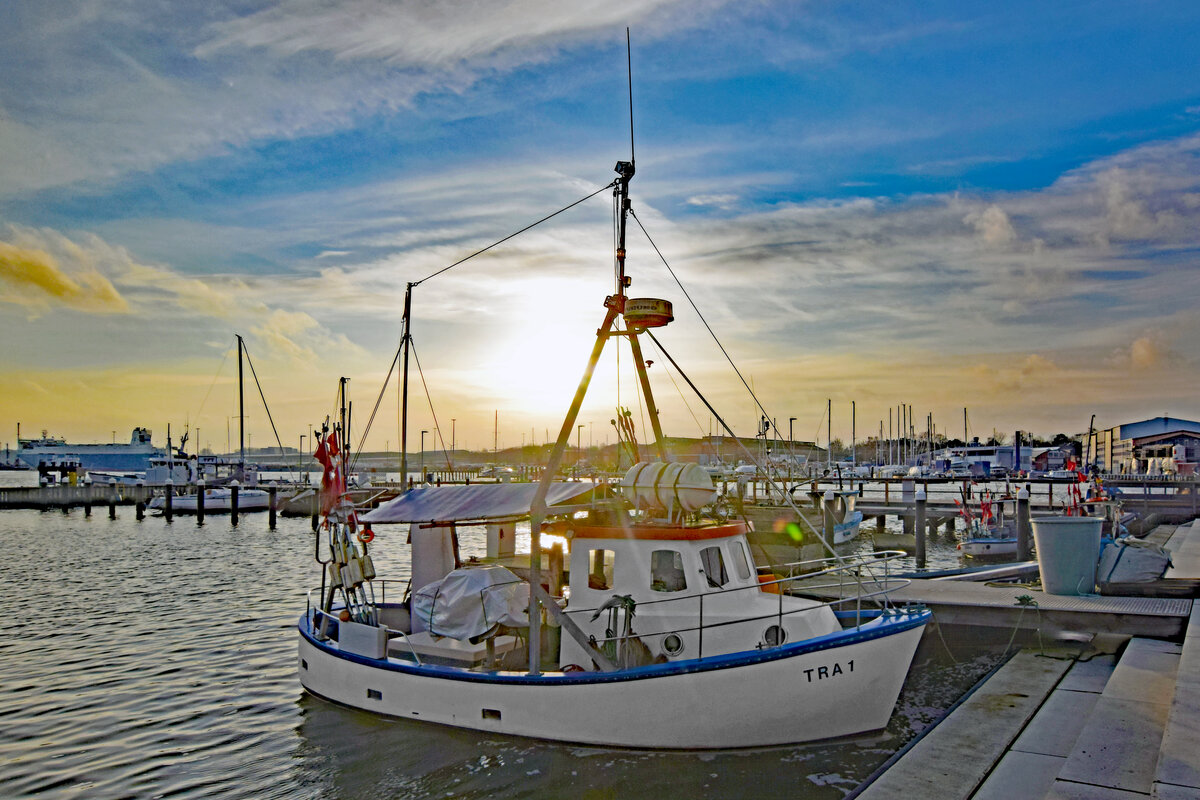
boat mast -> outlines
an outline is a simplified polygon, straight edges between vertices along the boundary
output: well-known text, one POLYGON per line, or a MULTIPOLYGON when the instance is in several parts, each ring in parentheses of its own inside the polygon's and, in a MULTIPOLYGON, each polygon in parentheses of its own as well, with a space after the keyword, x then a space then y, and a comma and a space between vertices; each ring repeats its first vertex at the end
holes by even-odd
POLYGON ((831 398, 827 400, 827 471, 831 471, 832 453, 831 424, 831 398))
POLYGON ((403 334, 402 343, 403 355, 401 401, 400 463, 401 483, 401 493, 406 492, 408 484, 407 459, 407 426, 409 353, 411 318, 411 291, 414 284, 409 282, 406 287, 402 320, 403 326, 403 334))
POLYGON ((243 352, 244 346, 242 336, 235 334, 238 341, 238 371, 239 403, 239 430, 240 448, 238 478, 239 482, 245 482, 245 447, 244 414, 243 367, 243 352))
MULTIPOLYGON (((529 583, 531 587, 529 610, 529 674, 540 674, 541 620, 540 601, 536 593, 540 590, 541 559, 540 528, 547 510, 546 501, 550 485, 561 463, 589 384, 608 337, 619 332, 612 330, 619 316, 624 312, 626 304, 625 290, 631 282, 625 274, 625 249, 627 218, 630 209, 629 182, 635 173, 632 143, 632 101, 630 88, 631 129, 631 161, 617 161, 615 169, 619 176, 614 182, 614 194, 619 210, 617 217, 618 233, 616 256, 616 293, 605 299, 606 316, 598 331, 592 351, 548 460, 546 467, 530 505, 531 533, 529 583)), ((635 362, 643 379, 643 389, 647 396, 648 407, 653 408, 648 383, 644 379, 644 362, 635 355, 635 362)), ((636 338, 633 331, 626 331, 633 342, 636 338)), ((629 51, 629 36, 627 28, 627 55, 629 51)))

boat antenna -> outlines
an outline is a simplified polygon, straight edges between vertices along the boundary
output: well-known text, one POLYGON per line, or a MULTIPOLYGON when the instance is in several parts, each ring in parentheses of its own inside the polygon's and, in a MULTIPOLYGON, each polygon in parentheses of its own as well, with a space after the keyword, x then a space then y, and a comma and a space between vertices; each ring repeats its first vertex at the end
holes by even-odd
POLYGON ((630 149, 631 155, 630 162, 631 166, 635 164, 634 128, 633 121, 632 82, 631 57, 630 31, 628 27, 626 28, 627 48, 627 66, 628 88, 629 110, 630 134, 630 149))
POLYGON ((620 299, 621 311, 623 311, 625 292, 630 283, 625 273, 627 218, 631 207, 629 196, 629 182, 635 173, 633 138, 632 90, 631 75, 631 58, 629 32, 627 27, 627 67, 629 79, 629 91, 631 154, 630 161, 618 161, 614 169, 618 174, 614 187, 614 198, 617 206, 618 239, 616 251, 616 293, 620 299))

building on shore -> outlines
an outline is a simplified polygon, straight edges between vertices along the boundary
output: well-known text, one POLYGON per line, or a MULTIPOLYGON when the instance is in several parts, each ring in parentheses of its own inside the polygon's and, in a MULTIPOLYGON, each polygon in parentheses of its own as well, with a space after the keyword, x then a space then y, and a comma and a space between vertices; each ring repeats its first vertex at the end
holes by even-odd
POLYGON ((1196 475, 1200 466, 1200 422, 1162 416, 1095 431, 1086 443, 1086 463, 1094 465, 1102 472, 1125 474, 1148 474, 1177 473, 1187 475, 1196 475))

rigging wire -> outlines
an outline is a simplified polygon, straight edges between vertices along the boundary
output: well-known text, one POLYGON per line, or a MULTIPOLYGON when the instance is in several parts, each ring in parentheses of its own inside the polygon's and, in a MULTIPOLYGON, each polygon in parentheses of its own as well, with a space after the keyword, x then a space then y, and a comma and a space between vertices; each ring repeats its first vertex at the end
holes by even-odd
MULTIPOLYGON (((259 381, 248 349, 245 345, 243 339, 243 351, 245 354, 246 360, 250 367, 251 372, 262 401, 278 446, 280 450, 280 456, 283 457, 283 446, 263 392, 261 385, 259 381)), ((288 472, 290 476, 292 472, 289 465, 288 472)), ((297 473, 297 482, 300 476, 297 473)))
MULTIPOLYGON (((226 348, 222 360, 214 374, 213 379, 200 405, 197 415, 198 421, 202 416, 203 410, 209 398, 217 380, 220 376, 222 370, 231 352, 231 348, 226 348)), ((200 452, 201 443, 197 442, 197 448, 196 453, 200 452)))
POLYGON ((391 377, 397 366, 402 349, 402 344, 397 349, 381 388, 380 392, 360 438, 357 448, 354 452, 349 469, 354 468, 363 449, 365 442, 387 390, 391 377))
POLYGON ((667 374, 689 413, 692 417, 700 434, 703 440, 705 432, 703 426, 688 402, 685 396, 674 377, 670 369, 664 366, 663 369, 667 374))
MULTIPOLYGON (((752 463, 758 465, 758 460, 720 415, 698 388, 675 361, 650 329, 646 329, 646 333, 662 355, 666 358, 713 415, 718 422, 746 455, 752 463)), ((798 506, 785 486, 781 486, 764 470, 766 480, 774 491, 778 491, 789 506, 809 527, 831 553, 835 553, 831 543, 825 539, 822 528, 816 525, 798 506)), ((840 560, 847 557, 836 555, 840 560)))
POLYGON ((434 423, 434 429, 447 461, 447 470, 452 469, 451 463, 433 405, 431 396, 427 386, 416 350, 415 345, 410 338, 410 346, 422 384, 434 423))
POLYGON ((650 244, 698 316, 754 401, 760 411, 768 420, 772 427, 779 433, 778 428, 735 363, 682 283, 657 245, 647 231, 635 211, 631 208, 629 213, 635 220, 650 244))
POLYGON ((428 275, 412 284, 415 287, 501 244, 570 209, 615 186, 618 181, 614 180, 584 197, 544 217, 461 259, 428 275))

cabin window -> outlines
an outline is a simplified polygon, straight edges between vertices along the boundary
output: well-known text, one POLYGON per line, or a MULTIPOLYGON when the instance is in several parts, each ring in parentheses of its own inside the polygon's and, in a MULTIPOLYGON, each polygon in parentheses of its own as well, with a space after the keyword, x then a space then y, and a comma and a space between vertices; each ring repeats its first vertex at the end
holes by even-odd
POLYGON ((615 552, 610 550, 590 550, 589 555, 589 561, 588 588, 604 590, 613 588, 614 582, 614 572, 615 552))
POLYGON ((702 566, 709 586, 715 588, 720 588, 728 582, 728 577, 719 545, 701 549, 700 553, 702 566))
POLYGON ((651 553, 651 590, 662 592, 674 592, 686 589, 686 581, 681 554, 677 551, 671 550, 656 550, 651 553))
POLYGON ((750 570, 744 546, 741 542, 734 542, 731 546, 732 558, 737 576, 742 580, 747 580, 750 576, 750 570))

